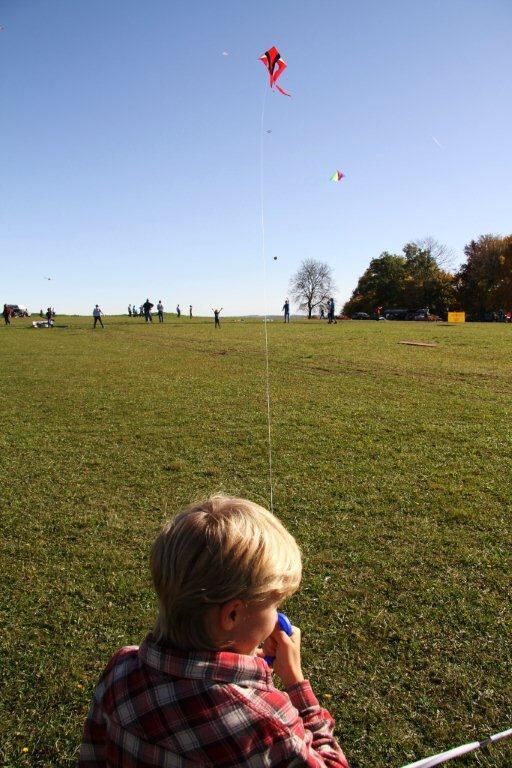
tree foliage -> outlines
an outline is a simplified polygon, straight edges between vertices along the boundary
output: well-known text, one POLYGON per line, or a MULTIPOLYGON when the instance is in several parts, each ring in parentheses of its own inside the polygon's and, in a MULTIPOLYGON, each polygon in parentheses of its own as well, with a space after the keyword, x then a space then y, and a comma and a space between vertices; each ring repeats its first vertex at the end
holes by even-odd
POLYGON ((359 280, 350 300, 345 305, 344 312, 350 314, 360 311, 371 313, 375 311, 376 307, 414 309, 427 307, 436 314, 442 314, 455 300, 454 280, 452 275, 441 267, 436 259, 448 257, 449 252, 431 238, 415 243, 408 243, 403 249, 403 256, 386 252, 371 261, 368 268, 359 280))
POLYGON ((298 270, 291 279, 289 289, 291 295, 300 310, 308 312, 308 318, 311 318, 313 311, 326 304, 329 297, 331 297, 336 289, 333 279, 331 269, 327 263, 321 262, 314 259, 305 259, 300 266, 298 270))
POLYGON ((476 317, 483 317, 486 313, 497 311, 501 309, 508 310, 512 309, 512 235, 504 237, 492 235, 484 235, 476 240, 472 240, 465 248, 466 261, 461 267, 456 275, 457 293, 460 307, 476 317))

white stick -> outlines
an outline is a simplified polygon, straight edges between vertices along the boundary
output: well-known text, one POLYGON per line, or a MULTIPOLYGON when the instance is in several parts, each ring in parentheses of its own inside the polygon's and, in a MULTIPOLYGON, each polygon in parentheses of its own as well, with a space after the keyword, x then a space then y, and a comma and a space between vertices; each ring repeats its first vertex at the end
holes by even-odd
POLYGON ((478 741, 459 746, 433 756, 425 758, 402 767, 403 768, 433 768, 438 765, 474 751, 490 743, 494 743, 500 740, 508 737, 512 735, 512 728, 496 734, 480 742, 478 741))

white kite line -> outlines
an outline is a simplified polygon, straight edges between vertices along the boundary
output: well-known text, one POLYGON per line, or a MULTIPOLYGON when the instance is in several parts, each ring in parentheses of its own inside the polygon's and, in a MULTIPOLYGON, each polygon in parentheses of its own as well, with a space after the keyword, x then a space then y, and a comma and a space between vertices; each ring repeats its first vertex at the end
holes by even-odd
POLYGON ((502 732, 492 735, 485 740, 473 742, 453 748, 439 754, 422 759, 404 766, 401 768, 432 768, 446 762, 485 747, 508 737, 512 736, 512 728, 502 732))
POLYGON ((260 134, 260 196, 261 218, 261 246, 263 269, 263 291, 264 313, 265 369, 266 396, 267 416, 269 477, 270 505, 270 510, 273 514, 273 484, 272 461, 272 420, 270 386, 269 355, 267 323, 268 323, 267 304, 267 280, 266 257, 265 227, 264 204, 264 189, 263 138, 263 133, 267 87, 265 82, 265 87, 262 106, 260 134))

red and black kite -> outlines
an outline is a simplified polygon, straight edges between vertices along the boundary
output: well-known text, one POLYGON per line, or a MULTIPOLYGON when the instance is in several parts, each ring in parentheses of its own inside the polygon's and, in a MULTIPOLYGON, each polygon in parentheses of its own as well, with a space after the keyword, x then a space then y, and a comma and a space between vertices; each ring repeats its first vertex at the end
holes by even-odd
POLYGON ((290 96, 290 94, 283 90, 276 82, 286 68, 287 67, 286 62, 282 59, 280 54, 276 48, 272 47, 261 56, 258 59, 263 62, 269 73, 269 83, 271 88, 276 87, 283 95, 290 96))

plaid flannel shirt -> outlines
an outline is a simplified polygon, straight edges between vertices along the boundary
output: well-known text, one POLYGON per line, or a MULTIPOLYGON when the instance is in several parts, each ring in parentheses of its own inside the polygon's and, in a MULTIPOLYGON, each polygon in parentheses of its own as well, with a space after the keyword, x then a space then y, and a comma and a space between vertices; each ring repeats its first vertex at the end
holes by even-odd
POLYGON ((98 684, 85 725, 79 759, 79 768, 190 768, 204 766, 219 768, 299 768, 348 768, 347 760, 333 736, 334 721, 328 712, 321 708, 308 681, 296 684, 282 692, 274 687, 271 671, 263 659, 230 652, 183 652, 155 642, 150 634, 140 647, 124 647, 112 657, 98 684))

